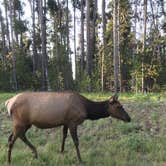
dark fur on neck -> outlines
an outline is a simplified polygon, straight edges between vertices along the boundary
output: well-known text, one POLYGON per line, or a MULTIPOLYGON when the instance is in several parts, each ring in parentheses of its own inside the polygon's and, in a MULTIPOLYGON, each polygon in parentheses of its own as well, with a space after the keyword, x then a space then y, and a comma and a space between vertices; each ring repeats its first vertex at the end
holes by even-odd
POLYGON ((101 118, 105 118, 109 116, 110 116, 107 110, 108 110, 109 104, 109 102, 108 101, 96 102, 88 100, 86 100, 86 108, 87 118, 85 119, 96 120, 101 118))

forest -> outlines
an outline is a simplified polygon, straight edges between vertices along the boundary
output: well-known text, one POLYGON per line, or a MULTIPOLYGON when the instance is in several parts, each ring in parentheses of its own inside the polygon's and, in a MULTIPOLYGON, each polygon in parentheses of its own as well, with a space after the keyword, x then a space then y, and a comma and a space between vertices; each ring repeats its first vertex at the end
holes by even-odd
MULTIPOLYGON (((0 165, 9 166, 10 157, 11 150, 14 144, 12 155, 12 164, 16 166, 24 165, 25 166, 68 166, 77 165, 76 151, 74 147, 79 145, 83 162, 78 165, 94 166, 166 166, 166 158, 166 71, 166 0, 0 0, 0 137, 0 165), (27 117, 33 117, 25 111, 31 110, 38 119, 43 114, 48 126, 47 111, 50 107, 59 111, 61 107, 68 111, 67 116, 74 110, 80 112, 84 107, 95 116, 97 109, 102 119, 92 121, 88 119, 83 124, 79 125, 78 134, 75 131, 75 146, 72 140, 72 133, 67 139, 64 153, 60 152, 60 148, 64 146, 64 135, 70 135, 65 131, 66 123, 64 125, 63 131, 60 126, 43 130, 36 127, 27 117), (8 109, 9 103, 9 99, 24 91, 77 91, 91 103, 100 103, 100 110, 98 104, 87 104, 84 102, 88 107, 81 105, 76 98, 71 98, 71 100, 63 100, 64 93, 57 93, 61 98, 55 102, 52 99, 52 107, 45 102, 51 99, 46 96, 47 100, 34 100, 30 96, 28 100, 21 96, 22 105, 18 100, 8 109), (117 114, 117 110, 126 111, 130 117, 130 123, 125 123, 117 119, 110 112, 110 117, 106 118, 108 114, 108 107, 117 114), (37 148, 38 155, 38 159, 34 159, 31 150, 37 148), (68 110, 64 101, 72 102, 72 107, 68 110), (43 112, 39 109, 40 115, 36 114, 36 109, 42 107, 43 112), (31 130, 27 132, 27 139, 24 134, 28 129, 24 127, 31 127, 31 130), (35 103, 33 108, 29 101, 35 103), (116 107, 117 103, 121 103, 120 107, 116 107), (113 97, 117 99, 110 102, 113 97), (16 141, 17 137, 21 138, 16 141), (23 109, 24 113, 20 113, 23 109)), ((38 92, 35 94, 57 94, 46 92, 38 92)), ((56 117, 55 114, 50 114, 52 119, 62 119, 56 117)), ((77 121, 75 117, 75 112, 70 120, 77 121)), ((76 94, 75 92, 65 92, 76 94)), ((70 118, 65 118, 69 122, 70 118)))
POLYGON ((74 90, 82 92, 97 92, 101 91, 106 92, 142 92, 145 90, 151 92, 159 92, 166 89, 166 35, 166 13, 165 9, 166 2, 163 0, 95 0, 91 1, 87 0, 30 0, 26 1, 20 0, 0 0, 0 7, 0 91, 11 91, 24 90, 45 91, 74 90))

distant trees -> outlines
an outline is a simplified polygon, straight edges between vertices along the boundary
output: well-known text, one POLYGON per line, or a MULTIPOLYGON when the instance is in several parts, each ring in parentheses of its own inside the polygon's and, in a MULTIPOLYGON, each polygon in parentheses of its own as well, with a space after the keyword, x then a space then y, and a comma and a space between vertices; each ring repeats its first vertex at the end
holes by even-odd
POLYGON ((31 0, 27 3, 22 0, 3 0, 0 11, 0 90, 20 90, 24 89, 43 90, 56 90, 73 89, 83 91, 114 91, 115 93, 127 91, 139 92, 146 88, 150 90, 163 89, 166 83, 165 79, 165 74, 166 50, 165 45, 166 39, 164 33, 165 28, 163 18, 165 18, 165 5, 163 1, 159 0, 139 0, 135 1, 127 0, 114 0, 109 2, 104 0, 101 1, 75 0, 70 1, 48 0, 35 1, 31 0), (26 5, 31 6, 31 20, 26 19, 25 15, 26 5), (76 68, 72 69, 73 56, 75 60, 76 68), (77 73, 74 81, 73 78, 73 70, 77 73))

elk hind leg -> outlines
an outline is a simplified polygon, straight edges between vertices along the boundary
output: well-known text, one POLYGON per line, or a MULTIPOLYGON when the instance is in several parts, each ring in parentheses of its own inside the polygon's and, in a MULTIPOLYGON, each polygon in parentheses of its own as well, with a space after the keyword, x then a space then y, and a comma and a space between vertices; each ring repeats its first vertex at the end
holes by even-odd
POLYGON ((7 158, 9 165, 11 162, 11 155, 14 144, 16 140, 23 131, 21 126, 15 123, 14 122, 13 129, 13 130, 8 139, 8 154, 7 158))
POLYGON ((13 146, 17 138, 17 137, 18 136, 13 133, 11 133, 8 139, 8 153, 7 160, 10 165, 11 161, 11 155, 13 146))
POLYGON ((38 158, 37 150, 36 150, 35 146, 33 146, 29 140, 27 138, 25 134, 26 134, 26 131, 32 126, 28 126, 24 129, 24 133, 23 131, 19 137, 32 151, 33 154, 34 152, 34 157, 37 158, 38 158))

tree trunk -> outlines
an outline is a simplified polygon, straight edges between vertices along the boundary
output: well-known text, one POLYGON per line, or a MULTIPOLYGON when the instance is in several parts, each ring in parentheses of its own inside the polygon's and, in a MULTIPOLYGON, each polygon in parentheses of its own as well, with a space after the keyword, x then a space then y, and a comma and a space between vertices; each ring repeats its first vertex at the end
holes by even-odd
POLYGON ((14 20, 18 19, 16 17, 16 11, 14 5, 14 3, 18 3, 14 0, 13 1, 12 3, 13 7, 13 33, 14 35, 13 36, 16 44, 19 46, 18 34, 16 30, 16 27, 14 25, 14 20))
POLYGON ((146 42, 146 29, 147 15, 147 0, 144 0, 144 19, 143 28, 144 26, 143 33, 143 40, 142 55, 142 66, 141 64, 142 68, 142 92, 143 92, 145 87, 144 86, 144 57, 146 42))
POLYGON ((91 53, 92 55, 92 60, 95 54, 95 50, 96 40, 96 24, 97 10, 97 0, 94 0, 92 5, 90 6, 92 6, 90 11, 93 13, 93 17, 91 18, 90 16, 91 20, 90 22, 92 22, 92 28, 91 26, 92 30, 91 35, 92 33, 91 39, 91 43, 92 49, 91 47, 92 51, 91 53))
POLYGON ((43 6, 43 2, 42 0, 38 2, 39 6, 39 13, 40 21, 41 33, 42 49, 42 90, 46 91, 48 88, 48 77, 47 62, 47 58, 46 43, 47 43, 46 38, 46 1, 44 0, 44 4, 43 6))
MULTIPOLYGON (((135 65, 135 61, 136 47, 136 37, 137 29, 136 31, 137 27, 137 0, 135 2, 134 20, 134 25, 133 29, 134 27, 133 33, 134 37, 133 35, 133 45, 134 45, 132 53, 132 58, 133 68, 135 65)), ((137 79, 136 78, 137 76, 133 74, 132 77, 132 82, 133 92, 135 88, 135 92, 136 90, 137 92, 136 88, 137 89, 136 85, 136 81, 137 79)))
POLYGON ((31 7, 32 6, 31 12, 32 10, 32 42, 33 56, 33 75, 35 79, 37 78, 37 74, 38 64, 38 58, 36 46, 36 42, 35 37, 36 37, 35 24, 35 1, 34 0, 30 2, 32 3, 31 7))
POLYGON ((118 40, 117 33, 117 8, 118 0, 114 0, 113 16, 113 39, 114 51, 113 55, 114 59, 114 93, 117 94, 118 92, 118 51, 117 38, 118 40))
POLYGON ((81 0, 81 75, 83 75, 84 69, 84 0, 81 0))
POLYGON ((117 8, 117 23, 118 21, 117 30, 117 37, 118 35, 117 40, 117 45, 118 49, 117 47, 118 51, 118 73, 119 79, 118 77, 119 83, 120 92, 122 92, 122 79, 121 64, 121 55, 120 40, 120 5, 119 7, 120 3, 116 4, 118 5, 117 8))
POLYGON ((67 56, 69 57, 69 61, 71 64, 70 48, 69 50, 70 46, 69 48, 70 43, 69 38, 69 13, 68 0, 67 1, 67 5, 66 18, 66 26, 67 40, 67 56))
MULTIPOLYGON (((91 37, 90 39, 91 32, 90 34, 90 25, 91 27, 90 20, 90 1, 88 0, 86 0, 86 28, 87 32, 86 36, 87 40, 87 58, 86 56, 87 62, 87 72, 90 79, 91 79, 92 69, 92 57, 90 41, 91 37)), ((87 90, 91 91, 91 84, 90 82, 89 89, 87 90)))
POLYGON ((16 76, 16 62, 14 52, 15 51, 14 48, 14 44, 13 31, 14 33, 13 28, 13 0, 11 0, 9 1, 10 11, 10 22, 11 36, 11 49, 12 63, 12 82, 13 86, 12 84, 14 90, 17 90, 18 88, 18 86, 16 76))
POLYGON ((105 0, 102 0, 102 31, 103 35, 102 33, 103 43, 103 49, 101 61, 101 88, 103 92, 104 90, 104 65, 106 50, 106 43, 105 36, 106 28, 106 24, 105 9, 105 0))
POLYGON ((74 6, 74 52, 75 66, 75 76, 74 76, 76 80, 77 72, 76 74, 77 70, 76 67, 77 69, 77 65, 76 60, 77 62, 76 57, 77 59, 76 54, 76 0, 74 0, 73 4, 74 2, 73 8, 74 6))
POLYGON ((10 38, 9 27, 8 14, 8 5, 7 0, 4 0, 5 10, 5 14, 6 28, 6 33, 8 44, 8 49, 10 50, 11 49, 10 38))
POLYGON ((156 28, 155 17, 153 6, 153 2, 154 1, 150 0, 150 5, 152 13, 152 23, 154 28, 156 28))
MULTIPOLYGON (((22 50, 23 46, 23 36, 21 31, 20 36, 19 43, 20 41, 19 46, 22 50)), ((19 11, 19 21, 23 21, 21 19, 21 13, 19 11)))
POLYGON ((2 54, 4 66, 6 66, 6 58, 7 50, 5 36, 5 31, 4 18, 3 20, 1 9, 0 10, 0 21, 1 29, 2 43, 2 54))

